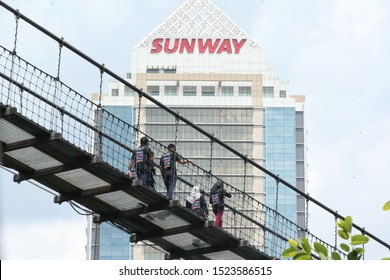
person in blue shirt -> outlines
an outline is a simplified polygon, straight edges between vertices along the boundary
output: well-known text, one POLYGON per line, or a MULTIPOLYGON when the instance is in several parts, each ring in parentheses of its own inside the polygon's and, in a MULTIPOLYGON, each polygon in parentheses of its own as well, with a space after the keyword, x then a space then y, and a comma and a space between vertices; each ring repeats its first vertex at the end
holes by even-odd
POLYGON ((170 201, 173 196, 176 184, 177 179, 176 162, 181 164, 185 164, 190 162, 189 160, 185 159, 176 153, 176 146, 172 143, 168 145, 168 151, 161 156, 160 161, 160 168, 164 183, 167 190, 167 197, 170 201))
POLYGON ((146 137, 142 137, 140 141, 140 146, 136 148, 131 158, 128 168, 128 176, 133 177, 134 170, 138 179, 141 180, 143 186, 145 186, 154 189, 153 169, 154 167, 150 160, 154 158, 154 154, 149 146, 149 139, 146 137))

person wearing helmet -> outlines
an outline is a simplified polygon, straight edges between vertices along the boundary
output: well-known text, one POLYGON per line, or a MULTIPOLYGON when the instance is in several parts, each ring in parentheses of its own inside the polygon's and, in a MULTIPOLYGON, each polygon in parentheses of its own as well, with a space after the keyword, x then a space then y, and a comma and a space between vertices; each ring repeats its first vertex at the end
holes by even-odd
POLYGON ((154 164, 150 161, 154 159, 154 154, 149 147, 149 139, 146 137, 142 137, 140 141, 140 147, 136 148, 131 158, 128 168, 128 175, 134 178, 133 171, 135 168, 135 173, 137 177, 141 181, 144 186, 154 189, 153 170, 154 164))
POLYGON ((170 201, 173 196, 176 184, 177 179, 176 168, 176 162, 183 164, 190 162, 189 160, 183 158, 178 154, 176 152, 176 146, 172 143, 167 146, 168 150, 167 153, 163 154, 160 159, 160 168, 164 183, 166 187, 167 191, 167 197, 170 201))
POLYGON ((224 198, 225 196, 229 198, 231 197, 231 194, 227 192, 224 188, 224 183, 221 181, 217 181, 213 186, 210 191, 210 204, 212 204, 213 213, 215 214, 215 218, 214 225, 219 228, 222 228, 222 218, 224 211, 224 198))

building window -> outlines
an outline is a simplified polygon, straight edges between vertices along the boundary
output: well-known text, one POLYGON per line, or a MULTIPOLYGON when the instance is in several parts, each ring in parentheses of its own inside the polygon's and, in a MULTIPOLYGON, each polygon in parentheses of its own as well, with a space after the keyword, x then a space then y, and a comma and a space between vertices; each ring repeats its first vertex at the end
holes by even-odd
POLYGON ((287 97, 286 92, 286 90, 280 90, 280 98, 286 98, 287 97))
POLYGON ((196 86, 183 86, 183 96, 196 96, 196 86))
POLYGON ((234 94, 234 90, 233 86, 222 86, 221 93, 222 96, 233 96, 234 94))
POLYGON ((159 73, 159 69, 157 68, 147 68, 146 73, 159 73))
POLYGON ((147 86, 147 93, 152 96, 158 96, 159 94, 159 86, 154 85, 152 86, 147 86))
POLYGON ((266 86, 264 87, 263 88, 263 94, 264 98, 273 98, 274 96, 274 87, 266 86))
POLYGON ((243 87, 239 87, 239 96, 251 96, 251 87, 247 86, 241 86, 243 87))
POLYGON ((119 94, 119 89, 112 89, 111 92, 112 96, 118 96, 119 94))
POLYGON ((169 74, 175 74, 176 72, 176 68, 164 68, 163 71, 164 73, 169 74))
POLYGON ((125 85, 124 91, 124 95, 127 96, 134 96, 134 92, 130 87, 126 86, 125 85))
POLYGON ((164 91, 165 91, 164 95, 167 96, 177 96, 177 93, 176 86, 165 86, 164 91))
POLYGON ((202 96, 215 96, 215 86, 202 86, 202 96))

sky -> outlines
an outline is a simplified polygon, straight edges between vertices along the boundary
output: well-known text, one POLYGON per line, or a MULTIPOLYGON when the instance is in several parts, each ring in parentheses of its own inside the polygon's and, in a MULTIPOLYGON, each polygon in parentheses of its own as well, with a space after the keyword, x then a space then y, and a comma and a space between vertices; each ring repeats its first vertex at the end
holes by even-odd
MULTIPOLYGON (((390 213, 382 210, 383 205, 390 199, 390 188, 387 176, 390 169, 390 39, 388 28, 390 24, 390 2, 386 0, 243 0, 238 2, 234 0, 213 0, 215 4, 253 39, 265 49, 267 67, 274 69, 281 80, 288 81, 290 93, 306 95, 305 118, 307 149, 307 162, 308 194, 343 216, 351 215, 355 223, 390 244, 390 213)), ((58 36, 95 60, 105 64, 111 71, 123 76, 130 71, 131 49, 162 22, 184 1, 180 0, 93 0, 5 0, 9 5, 58 36)), ((53 195, 27 182, 17 184, 13 182, 13 174, 0 169, 0 259, 30 259, 85 260, 86 228, 86 217, 77 213, 66 203, 58 205, 53 202, 53 195)), ((55 76, 57 68, 58 45, 37 34, 25 23, 20 21, 18 29, 17 51, 19 55, 55 76)), ((81 72, 83 78, 69 85, 89 98, 91 93, 99 90, 99 74, 76 67, 69 52, 64 51, 61 75, 63 81, 75 79, 81 72)), ((309 228, 314 235, 319 232, 334 241, 334 221, 322 216, 320 208, 309 205, 309 228)), ((14 17, 0 6, 0 44, 13 50, 15 23, 14 17)), ((377 259, 390 256, 390 252, 368 242, 366 259, 377 259)))

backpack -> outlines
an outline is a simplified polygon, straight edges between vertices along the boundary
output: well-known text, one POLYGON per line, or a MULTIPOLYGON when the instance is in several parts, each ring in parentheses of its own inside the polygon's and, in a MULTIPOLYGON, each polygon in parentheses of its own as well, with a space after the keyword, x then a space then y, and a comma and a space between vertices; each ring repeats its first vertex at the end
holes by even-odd
POLYGON ((174 168, 174 164, 173 162, 171 153, 165 153, 161 158, 161 162, 162 172, 163 174, 167 174, 168 172, 172 172, 174 168))
POLYGON ((211 198, 210 201, 213 207, 213 208, 218 206, 221 200, 219 191, 215 193, 212 193, 210 197, 211 198))
POLYGON ((196 199, 193 203, 191 207, 192 211, 197 211, 195 210, 200 209, 201 205, 201 202, 199 197, 198 199, 196 199))
POLYGON ((147 153, 145 152, 145 148, 143 147, 137 147, 135 151, 135 161, 137 173, 141 173, 145 171, 144 170, 146 166, 147 157, 147 153))

